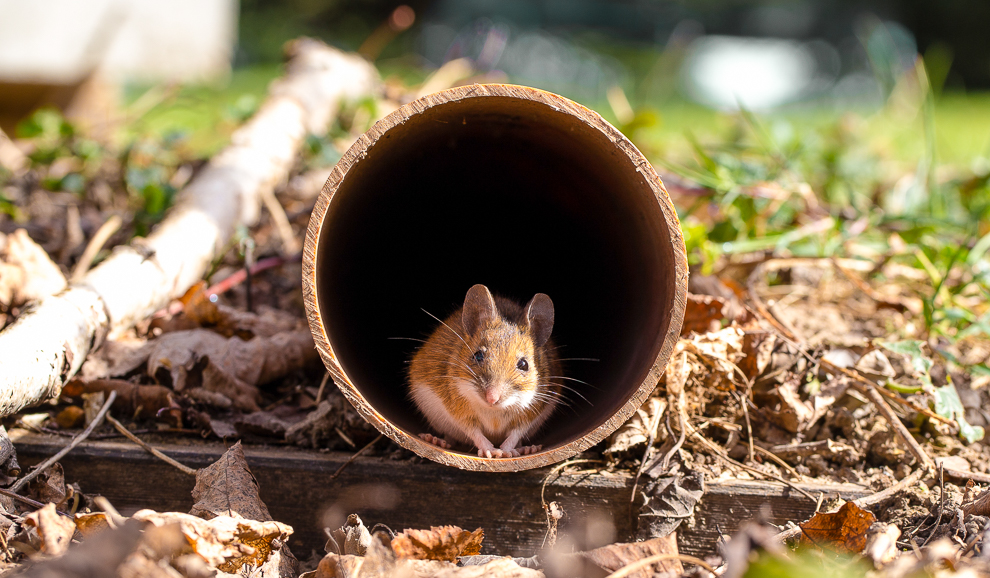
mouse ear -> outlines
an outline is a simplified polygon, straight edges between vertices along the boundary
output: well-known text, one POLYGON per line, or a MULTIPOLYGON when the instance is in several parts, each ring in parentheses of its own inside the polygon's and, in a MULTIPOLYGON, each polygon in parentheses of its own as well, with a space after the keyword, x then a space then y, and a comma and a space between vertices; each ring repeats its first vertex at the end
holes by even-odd
POLYGON ((554 322, 554 307, 550 298, 545 294, 541 293, 537 293, 530 301, 527 305, 525 311, 525 317, 529 327, 532 338, 536 347, 541 347, 547 342, 551 334, 554 322))
POLYGON ((496 307, 493 297, 485 285, 477 284, 470 288, 466 295, 462 312, 462 325, 467 335, 473 335, 490 321, 496 317, 496 307))

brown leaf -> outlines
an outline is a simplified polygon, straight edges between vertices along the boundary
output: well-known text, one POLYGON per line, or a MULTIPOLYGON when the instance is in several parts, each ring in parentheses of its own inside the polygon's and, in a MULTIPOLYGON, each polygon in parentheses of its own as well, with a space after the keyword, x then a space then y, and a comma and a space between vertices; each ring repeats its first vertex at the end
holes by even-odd
POLYGON ((41 548, 43 552, 55 556, 60 555, 67 549, 77 527, 72 520, 61 515, 56 512, 55 504, 48 503, 42 508, 24 516, 26 524, 35 527, 41 539, 41 548))
POLYGON ((173 390, 159 385, 141 385, 118 379, 98 379, 86 382, 79 380, 71 380, 63 390, 63 394, 71 396, 77 396, 83 393, 88 393, 117 391, 118 395, 112 406, 115 413, 128 418, 145 419, 157 417, 160 411, 165 409, 180 410, 179 406, 175 403, 173 390))
POLYGON ((43 248, 35 243, 23 228, 9 235, 0 234, 0 306, 6 307, 17 306, 57 293, 66 287, 66 281, 59 268, 50 258, 43 248))
POLYGON ((721 326, 721 322, 725 317, 723 313, 726 304, 724 300, 711 295, 698 295, 688 292, 684 318, 684 322, 681 329, 681 336, 687 336, 693 333, 706 333, 718 330, 721 326))
MULTIPOLYGON (((649 440, 651 427, 659 425, 667 404, 666 400, 655 397, 649 399, 610 437, 608 445, 605 451, 606 454, 623 454, 638 446, 643 446, 649 440)), ((652 434, 656 435, 655 427, 652 434)))
POLYGON ((392 539, 392 548, 398 558, 409 559, 456 561, 457 557, 480 554, 481 545, 484 537, 483 529, 479 528, 472 532, 467 531, 455 526, 443 526, 441 527, 432 527, 428 530, 419 530, 407 529, 392 539))
MULTIPOLYGON (((195 553, 203 557, 212 567, 232 574, 247 564, 257 567, 264 566, 266 571, 276 574, 277 570, 266 564, 274 560, 273 554, 281 550, 292 532, 292 528, 279 522, 250 520, 221 516, 206 520, 187 514, 173 512, 159 513, 149 510, 142 510, 134 514, 133 519, 152 524, 159 527, 177 523, 195 553)), ((259 569, 259 575, 265 573, 259 569)))
POLYGON ((815 545, 821 547, 828 546, 856 554, 862 552, 866 546, 867 532, 876 519, 872 513, 862 509, 852 502, 847 502, 837 511, 833 513, 817 513, 806 523, 799 525, 802 529, 802 543, 815 545))
POLYGON ((55 420, 59 427, 66 429, 81 427, 84 423, 85 413, 83 409, 77 406, 68 406, 62 410, 56 415, 55 420))
POLYGON ((63 469, 60 463, 55 463, 28 483, 27 488, 27 495, 42 503, 52 503, 59 507, 65 502, 70 491, 66 487, 64 476, 63 469))
POLYGON ((318 355, 314 346, 311 332, 307 329, 279 333, 269 336, 261 336, 245 341, 237 337, 227 338, 207 329, 195 329, 164 334, 142 347, 126 360, 109 371, 110 375, 124 375, 146 364, 148 374, 159 378, 167 376, 176 391, 198 386, 221 393, 229 398, 242 410, 256 411, 258 393, 254 388, 304 366, 317 359, 318 355))
MULTIPOLYGON (((604 570, 614 572, 637 561, 650 556, 661 554, 678 554, 676 532, 672 532, 666 536, 654 538, 643 542, 613 544, 579 554, 604 570)), ((634 578, 648 578, 658 573, 669 572, 679 575, 684 572, 680 560, 672 559, 657 562, 627 576, 634 578)))
POLYGON ((111 528, 107 514, 103 512, 96 512, 94 513, 79 513, 75 515, 74 520, 76 527, 85 538, 111 528))
POLYGON ((241 443, 238 441, 215 462, 197 473, 195 486, 192 492, 192 496, 195 502, 189 513, 207 519, 219 516, 241 517, 252 520, 267 521, 272 519, 266 505, 261 501, 258 485, 247 464, 241 443))
POLYGON ((544 578, 544 573, 538 570, 522 567, 510 558, 498 558, 482 565, 475 565, 460 567, 451 567, 443 568, 429 574, 433 578, 544 578))

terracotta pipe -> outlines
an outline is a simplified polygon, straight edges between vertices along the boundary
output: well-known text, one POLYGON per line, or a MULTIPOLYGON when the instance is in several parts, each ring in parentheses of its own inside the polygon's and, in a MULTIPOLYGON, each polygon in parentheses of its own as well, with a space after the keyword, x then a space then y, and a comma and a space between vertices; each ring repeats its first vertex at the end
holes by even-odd
POLYGON ((404 106, 374 125, 338 162, 317 200, 308 229, 303 258, 303 286, 309 321, 319 352, 338 387, 364 418, 401 446, 439 463, 472 470, 517 471, 560 462, 603 440, 633 414, 653 391, 677 341, 683 318, 688 276, 683 238, 674 208, 656 171, 630 141, 596 113, 565 98, 536 89, 506 85, 472 85, 434 93, 404 106), (524 303, 538 291, 550 295, 555 307, 554 339, 564 361, 565 373, 577 390, 530 443, 544 445, 538 454, 506 459, 479 458, 474 452, 442 450, 416 437, 430 429, 409 398, 404 371, 419 342, 393 338, 425 339, 437 324, 424 310, 442 319, 462 305, 466 290, 477 282, 524 303))

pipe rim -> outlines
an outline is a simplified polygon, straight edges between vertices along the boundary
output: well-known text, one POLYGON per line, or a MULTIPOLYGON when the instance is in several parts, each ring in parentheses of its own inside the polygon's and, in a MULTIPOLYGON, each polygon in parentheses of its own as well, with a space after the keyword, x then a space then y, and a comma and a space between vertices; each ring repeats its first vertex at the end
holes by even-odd
POLYGON ((309 325, 318 351, 328 371, 342 393, 362 417, 395 442, 420 456, 442 464, 475 471, 518 471, 542 467, 563 461, 597 444, 615 431, 638 410, 654 390, 667 365, 679 337, 686 305, 688 270, 685 245, 676 210, 656 170, 632 142, 597 113, 567 98, 535 88, 504 84, 476 84, 448 89, 422 97, 401 107, 376 123, 352 145, 336 164, 316 201, 307 229, 303 252, 302 273, 303 294, 309 325), (518 98, 546 105, 555 111, 569 113, 605 135, 626 155, 647 182, 665 219, 672 246, 674 291, 670 324, 659 353, 646 377, 632 396, 606 421, 581 437, 563 445, 528 455, 511 458, 488 458, 442 449, 400 429, 378 412, 352 382, 337 359, 323 323, 317 291, 317 255, 324 222, 333 197, 350 169, 366 155, 366 151, 392 128, 401 125, 408 119, 430 108, 465 99, 490 97, 518 98))

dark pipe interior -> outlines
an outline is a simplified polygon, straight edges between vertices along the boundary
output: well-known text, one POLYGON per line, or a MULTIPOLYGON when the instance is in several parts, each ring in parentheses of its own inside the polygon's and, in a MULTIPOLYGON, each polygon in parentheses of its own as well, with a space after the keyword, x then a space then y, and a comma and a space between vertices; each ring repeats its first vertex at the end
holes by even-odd
POLYGON ((506 97, 467 98, 431 108, 386 132, 346 174, 330 203, 319 239, 317 261, 317 289, 324 326, 339 362, 356 387, 383 416, 412 435, 430 430, 406 395, 405 368, 419 342, 389 338, 426 338, 437 324, 423 309, 442 319, 460 305, 468 288, 477 282, 524 303, 539 291, 551 296, 557 313, 553 334, 561 358, 594 358, 600 361, 565 361, 565 374, 590 385, 569 382, 585 399, 569 394, 570 407, 559 408, 534 442, 549 448, 571 442, 604 423, 638 389, 656 359, 669 325, 675 287, 672 249, 665 221, 652 190, 628 157, 602 133, 574 117, 533 101, 506 97))

